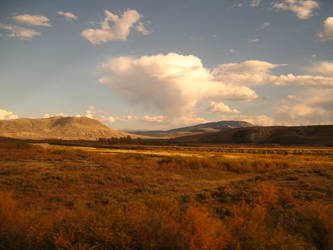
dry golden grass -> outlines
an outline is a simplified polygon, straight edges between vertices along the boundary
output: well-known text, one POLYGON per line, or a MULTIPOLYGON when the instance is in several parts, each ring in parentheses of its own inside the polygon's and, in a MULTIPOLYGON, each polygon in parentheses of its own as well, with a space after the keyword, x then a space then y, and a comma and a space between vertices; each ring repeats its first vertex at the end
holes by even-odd
MULTIPOLYGON (((89 152, 79 149, 34 146, 22 143, 0 142, 0 249, 333 249, 333 155, 329 149, 296 149, 288 148, 283 155, 281 147, 278 154, 274 148, 251 148, 246 152, 236 152, 239 148, 233 149, 228 153, 209 148, 192 151, 183 147, 182 152, 192 153, 195 157, 169 155, 89 152)), ((179 149, 167 148, 170 153, 179 149)))

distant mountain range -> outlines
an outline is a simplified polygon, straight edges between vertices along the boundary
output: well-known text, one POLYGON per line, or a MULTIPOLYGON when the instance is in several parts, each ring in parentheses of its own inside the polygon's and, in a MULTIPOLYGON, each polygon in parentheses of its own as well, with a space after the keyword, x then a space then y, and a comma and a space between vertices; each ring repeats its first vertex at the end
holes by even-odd
POLYGON ((57 117, 33 119, 24 118, 18 119, 0 121, 0 136, 5 137, 25 139, 49 139, 80 140, 78 139, 87 140, 96 140, 96 138, 104 137, 108 138, 113 137, 122 137, 127 136, 130 134, 112 129, 103 124, 99 121, 85 117, 63 117, 57 116, 57 117))
MULTIPOLYGON (((147 143, 151 142, 156 143, 160 139, 173 138, 173 143, 214 144, 254 144, 259 145, 268 144, 316 146, 333 146, 333 125, 285 127, 281 126, 263 127, 254 126, 248 122, 242 121, 224 121, 214 122, 163 131, 164 130, 152 131, 131 131, 131 134, 109 128, 99 121, 85 117, 58 117, 34 119, 23 118, 10 120, 4 120, 0 121, 0 137, 16 138, 21 139, 36 139, 34 140, 49 139, 78 140, 90 140, 94 141, 98 138, 125 137, 129 135, 133 138, 141 137, 147 139, 147 143)), ((164 142, 169 140, 160 140, 164 142)))
POLYGON ((308 126, 286 127, 279 126, 267 127, 255 127, 237 128, 224 131, 181 137, 175 139, 176 142, 197 143, 220 144, 268 144, 291 145, 321 146, 333 146, 333 125, 319 125, 315 126, 308 126))
POLYGON ((192 126, 184 127, 168 130, 149 130, 145 131, 135 130, 130 131, 130 130, 126 131, 126 132, 138 135, 139 135, 162 138, 171 138, 189 135, 194 135, 199 134, 216 132, 223 131, 234 128, 252 127, 253 125, 247 122, 243 121, 220 121, 216 122, 213 122, 200 124, 192 126))

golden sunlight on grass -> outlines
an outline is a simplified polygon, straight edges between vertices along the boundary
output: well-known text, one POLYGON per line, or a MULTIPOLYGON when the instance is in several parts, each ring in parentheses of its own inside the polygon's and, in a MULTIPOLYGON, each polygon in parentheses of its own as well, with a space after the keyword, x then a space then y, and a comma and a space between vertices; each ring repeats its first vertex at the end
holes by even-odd
POLYGON ((10 142, 0 142, 0 249, 333 249, 333 153, 328 149, 306 148, 302 149, 290 148, 241 148, 233 147, 216 150, 213 147, 199 150, 183 148, 184 156, 174 155, 172 148, 168 148, 167 154, 161 154, 161 149, 145 153, 122 151, 108 153, 104 150, 64 147, 44 147, 22 143, 10 142))

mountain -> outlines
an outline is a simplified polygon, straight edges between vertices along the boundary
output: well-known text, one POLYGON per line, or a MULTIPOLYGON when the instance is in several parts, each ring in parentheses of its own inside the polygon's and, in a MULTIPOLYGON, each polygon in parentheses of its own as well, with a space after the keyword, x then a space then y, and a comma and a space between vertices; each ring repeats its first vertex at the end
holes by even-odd
POLYGON ((292 145, 321 146, 333 146, 333 125, 318 125, 316 126, 307 126, 285 127, 281 126, 265 127, 256 127, 238 128, 212 133, 208 133, 197 135, 181 137, 174 139, 179 142, 196 143, 223 144, 269 144, 292 145))
POLYGON ((140 131, 127 131, 125 132, 132 133, 138 135, 148 136, 153 137, 167 138, 184 136, 189 135, 201 134, 211 132, 217 132, 226 130, 234 128, 250 127, 254 125, 244 121, 219 121, 217 122, 212 122, 200 124, 192 126, 185 127, 168 130, 162 130, 140 131))
POLYGON ((34 119, 24 118, 9 120, 4 120, 0 121, 0 136, 5 137, 27 139, 49 139, 51 138, 55 139, 76 140, 80 139, 87 140, 96 140, 96 138, 105 137, 123 137, 129 135, 127 133, 111 129, 99 121, 85 117, 65 117, 57 116, 55 117, 34 119))

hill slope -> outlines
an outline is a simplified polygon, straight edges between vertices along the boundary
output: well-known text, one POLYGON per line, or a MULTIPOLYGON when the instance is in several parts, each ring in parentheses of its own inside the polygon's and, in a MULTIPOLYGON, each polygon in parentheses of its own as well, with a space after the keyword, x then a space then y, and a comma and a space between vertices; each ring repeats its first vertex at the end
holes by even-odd
POLYGON ((243 121, 219 121, 217 122, 213 122, 201 124, 185 127, 168 130, 163 130, 141 131, 128 131, 128 133, 132 133, 134 134, 147 136, 158 137, 165 137, 163 138, 176 137, 190 135, 201 134, 211 132, 218 132, 223 130, 227 130, 233 128, 251 127, 253 125, 247 122, 243 121))
POLYGON ((269 144, 292 145, 326 146, 333 146, 333 125, 320 125, 316 126, 308 126, 286 127, 281 126, 267 127, 256 127, 238 128, 217 132, 176 138, 176 141, 183 142, 203 143, 222 144, 269 144))
POLYGON ((23 118, 11 120, 6 120, 0 121, 0 136, 4 137, 28 139, 46 139, 53 138, 69 140, 76 140, 80 139, 89 140, 94 140, 100 137, 123 137, 128 135, 127 133, 111 129, 99 121, 85 117, 62 117, 59 116, 55 117, 35 119, 23 118))

